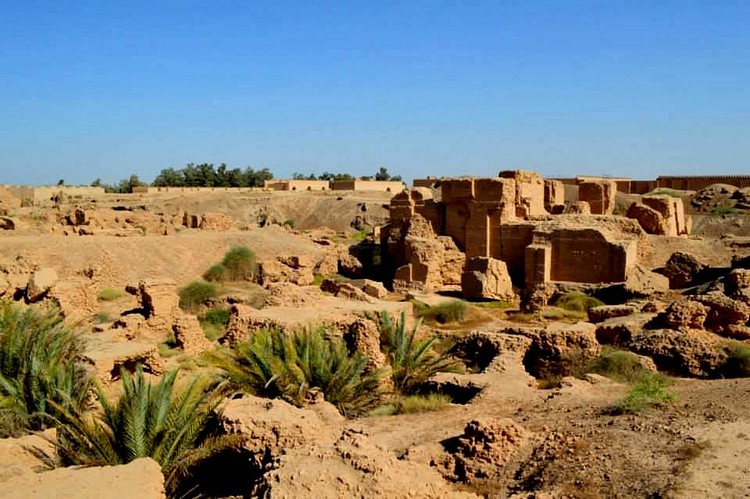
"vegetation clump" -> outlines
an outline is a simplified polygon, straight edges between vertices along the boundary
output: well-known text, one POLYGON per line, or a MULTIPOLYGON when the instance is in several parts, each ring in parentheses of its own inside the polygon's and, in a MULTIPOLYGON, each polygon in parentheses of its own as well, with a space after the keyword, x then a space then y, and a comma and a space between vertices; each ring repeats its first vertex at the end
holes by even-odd
POLYGON ((402 312, 399 321, 394 321, 388 312, 380 315, 380 337, 381 349, 385 354, 391 366, 393 382, 398 392, 402 394, 414 394, 421 385, 436 373, 455 370, 458 364, 447 352, 451 349, 447 349, 442 353, 438 353, 435 348, 439 340, 437 336, 421 339, 417 339, 417 334, 422 322, 421 317, 412 329, 408 329, 406 325, 406 314, 402 312))
POLYGON ((179 307, 184 310, 190 312, 197 310, 200 306, 204 304, 209 300, 218 296, 218 291, 215 284, 200 280, 197 280, 190 283, 179 291, 179 307))
POLYGON ((102 290, 98 293, 97 297, 99 301, 112 301, 122 297, 126 295, 126 294, 123 290, 108 288, 102 290))
POLYGON ((623 350, 619 350, 609 347, 604 347, 601 354, 590 365, 588 371, 606 376, 616 381, 622 382, 633 383, 637 382, 640 378, 650 372, 644 366, 641 362, 637 354, 623 350))
POLYGON ((380 398, 379 383, 380 373, 367 371, 367 358, 358 352, 350 355, 343 341, 338 339, 326 339, 323 330, 308 330, 287 334, 278 330, 265 330, 254 333, 249 340, 214 356, 214 363, 222 372, 227 381, 236 389, 271 398, 281 398, 301 407, 311 389, 317 388, 324 394, 325 400, 335 405, 345 416, 357 416, 377 405, 380 398))
POLYGON ((217 307, 208 310, 203 314, 198 317, 200 323, 207 338, 212 341, 218 338, 225 332, 230 320, 231 313, 230 309, 217 307))
POLYGON ((612 413, 617 414, 632 414, 639 413, 650 408, 663 406, 672 402, 676 399, 676 395, 668 389, 672 382, 667 376, 660 373, 645 373, 640 376, 626 396, 612 407, 612 413))
POLYGON ((53 425, 55 417, 59 416, 61 410, 77 410, 86 406, 89 398, 91 381, 83 362, 84 345, 79 335, 68 327, 56 310, 37 307, 25 307, 5 301, 0 301, 0 436, 5 437, 43 429, 53 425))
POLYGON ((447 395, 439 394, 429 394, 427 395, 412 395, 403 397, 391 403, 379 407, 368 413, 372 416, 387 416, 394 415, 433 412, 442 410, 451 405, 451 399, 447 395))
POLYGON ((727 356, 723 366, 722 375, 729 378, 750 377, 750 346, 740 343, 730 343, 725 346, 724 350, 727 356))
POLYGON ((591 308, 604 305, 604 302, 580 292, 569 292, 559 296, 551 305, 570 311, 585 313, 591 308))
POLYGON ((221 263, 216 264, 211 267, 204 273, 203 277, 206 281, 213 282, 222 282, 226 281, 233 282, 253 279, 257 271, 257 263, 255 254, 251 249, 243 246, 238 246, 230 249, 225 255, 221 263))
POLYGON ((96 396, 101 408, 92 414, 79 411, 62 411, 56 444, 59 455, 64 465, 98 466, 124 464, 141 457, 150 457, 160 464, 165 477, 165 486, 168 496, 174 496, 182 480, 188 476, 192 467, 201 461, 238 445, 240 441, 237 436, 219 435, 210 430, 221 398, 220 393, 207 378, 195 377, 184 386, 176 386, 177 371, 168 372, 156 382, 149 382, 139 366, 133 376, 123 370, 121 379, 122 395, 116 400, 109 399, 101 386, 96 387, 96 396))
POLYGON ((203 275, 203 279, 209 282, 221 282, 227 280, 227 269, 221 262, 210 267, 203 275))
POLYGON ((429 322, 435 322, 440 324, 459 323, 465 319, 469 311, 470 307, 467 303, 461 300, 450 300, 431 306, 418 302, 414 302, 417 309, 417 315, 422 319, 429 322))

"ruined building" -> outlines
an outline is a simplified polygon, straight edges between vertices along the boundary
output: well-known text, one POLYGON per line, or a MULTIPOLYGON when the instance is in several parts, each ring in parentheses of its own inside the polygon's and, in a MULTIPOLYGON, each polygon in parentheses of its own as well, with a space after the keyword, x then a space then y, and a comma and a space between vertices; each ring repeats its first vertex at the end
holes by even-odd
MULTIPOLYGON (((449 286, 461 285, 465 296, 495 298, 508 297, 513 287, 526 289, 556 281, 587 283, 623 282, 636 264, 646 242, 644 230, 638 220, 612 215, 615 205, 616 184, 612 181, 588 179, 579 184, 579 200, 565 205, 563 183, 547 180, 532 171, 504 171, 496 178, 467 178, 443 179, 435 196, 429 188, 419 187, 396 194, 390 202, 390 222, 381 232, 381 239, 396 268, 393 283, 395 289, 417 289, 433 291, 449 286)), ((689 231, 682 206, 676 201, 652 198, 639 205, 649 210, 664 234, 677 235, 689 231)))

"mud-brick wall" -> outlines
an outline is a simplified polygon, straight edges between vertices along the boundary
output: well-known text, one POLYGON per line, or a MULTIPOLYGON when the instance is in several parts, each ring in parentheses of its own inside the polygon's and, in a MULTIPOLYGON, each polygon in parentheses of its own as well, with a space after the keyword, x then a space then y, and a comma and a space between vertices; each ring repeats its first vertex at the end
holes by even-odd
POLYGON ((532 244, 534 228, 533 224, 520 222, 522 223, 504 223, 498 230, 491 230, 491 257, 505 261, 512 280, 515 285, 520 287, 524 285, 525 267, 525 255, 526 247, 532 244))
POLYGON ((173 193, 217 193, 221 192, 230 193, 238 193, 245 192, 262 191, 264 188, 256 187, 165 187, 139 186, 133 188, 133 194, 140 194, 173 193))
POLYGON ((445 234, 453 238, 457 245, 462 251, 466 251, 467 237, 467 230, 469 221, 470 213, 467 201, 457 200, 449 203, 444 203, 445 209, 445 224, 444 228, 445 234))
POLYGON ((657 178, 657 186, 660 188, 667 188, 681 190, 699 190, 707 186, 718 183, 734 185, 740 188, 750 187, 750 175, 730 175, 726 176, 661 176, 657 178))
POLYGON ((637 241, 609 241, 599 230, 587 228, 567 228, 554 231, 549 237, 552 248, 552 260, 551 279, 555 281, 592 283, 619 282, 625 281, 627 273, 635 264, 637 260, 637 241))
POLYGON ((344 190, 367 191, 391 192, 396 193, 406 188, 406 185, 400 181, 374 181, 353 180, 349 181, 331 181, 331 190, 344 190))
POLYGON ((51 200, 51 198, 61 192, 70 197, 76 197, 89 198, 102 196, 106 193, 102 187, 82 186, 9 186, 8 190, 16 197, 23 200, 32 200, 35 204, 51 200))

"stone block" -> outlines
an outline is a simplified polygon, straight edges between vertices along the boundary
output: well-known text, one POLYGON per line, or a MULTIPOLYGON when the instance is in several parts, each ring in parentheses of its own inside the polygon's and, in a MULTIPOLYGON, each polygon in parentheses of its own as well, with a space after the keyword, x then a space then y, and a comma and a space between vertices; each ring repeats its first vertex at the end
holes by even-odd
POLYGON ((464 297, 472 299, 487 299, 512 300, 515 295, 510 277, 505 262, 491 258, 485 257, 477 257, 467 260, 467 266, 466 270, 462 275, 461 284, 464 297))
POLYGON ((548 212, 552 213, 554 206, 564 205, 565 200, 564 185, 561 181, 553 180, 544 180, 544 204, 548 212))
POLYGON ((592 213, 590 205, 587 201, 575 201, 566 206, 564 213, 567 214, 585 214, 587 215, 592 213))
POLYGON ((532 244, 525 248, 525 287, 548 283, 551 279, 552 257, 552 248, 545 245, 532 244))
POLYGON ((442 181, 441 186, 441 193, 443 202, 449 203, 455 200, 472 200, 474 197, 474 180, 470 178, 468 179, 447 179, 442 181))
POLYGON ((582 181, 578 184, 579 190, 579 201, 585 201, 589 203, 592 214, 612 214, 614 210, 617 187, 615 181, 603 180, 588 180, 582 181))
POLYGON ((629 218, 637 220, 639 224, 646 233, 658 235, 676 235, 676 233, 671 234, 669 225, 662 214, 656 210, 646 205, 637 203, 633 203, 628 209, 626 215, 629 218))

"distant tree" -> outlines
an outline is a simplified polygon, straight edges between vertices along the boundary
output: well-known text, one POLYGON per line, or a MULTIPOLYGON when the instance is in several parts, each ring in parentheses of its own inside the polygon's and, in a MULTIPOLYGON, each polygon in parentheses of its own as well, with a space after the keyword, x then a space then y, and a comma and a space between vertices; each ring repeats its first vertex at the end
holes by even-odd
POLYGON ((57 183, 57 186, 64 186, 65 184, 65 183, 64 179, 59 179, 57 183))
POLYGON ((385 181, 390 180, 391 176, 388 172, 386 167, 380 167, 379 171, 375 174, 375 180, 380 181, 385 181))
POLYGON ((92 187, 100 187, 103 185, 101 180, 100 178, 96 178, 90 185, 92 187))
POLYGON ((267 168, 256 170, 250 167, 243 170, 239 168, 230 169, 224 162, 217 167, 210 163, 203 163, 199 164, 189 163, 184 168, 176 170, 172 168, 163 169, 153 182, 153 186, 166 187, 262 187, 265 181, 273 178, 273 173, 267 168))
POLYGON ((184 174, 180 171, 177 171, 173 168, 168 168, 162 170, 154 180, 153 185, 157 187, 181 187, 185 186, 184 174))
POLYGON ((133 173, 128 179, 124 179, 120 181, 115 189, 115 192, 122 193, 131 193, 135 187, 138 187, 148 185, 140 180, 138 176, 133 173))
POLYGON ((233 168, 226 173, 227 181, 229 187, 242 187, 243 179, 243 174, 241 168, 233 168))
POLYGON ((325 172, 317 177, 319 180, 338 181, 354 180, 354 178, 351 174, 347 173, 336 173, 325 172))

